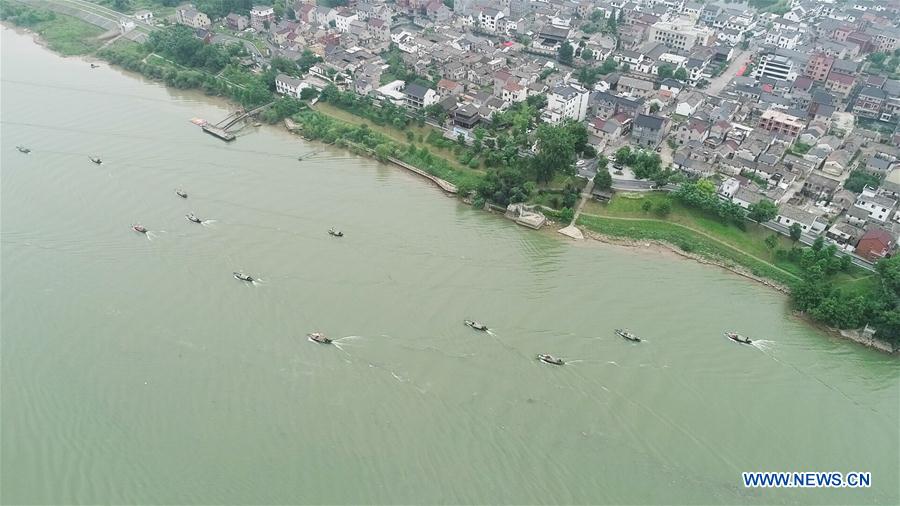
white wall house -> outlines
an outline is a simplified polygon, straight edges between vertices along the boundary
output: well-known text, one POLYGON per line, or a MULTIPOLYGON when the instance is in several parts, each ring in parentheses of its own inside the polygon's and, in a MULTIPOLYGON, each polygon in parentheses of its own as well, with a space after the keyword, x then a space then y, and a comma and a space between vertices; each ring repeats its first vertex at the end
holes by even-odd
POLYGON ((555 124, 565 119, 572 119, 576 121, 583 121, 586 117, 588 106, 589 96, 589 92, 580 87, 573 84, 563 84, 555 87, 547 96, 548 101, 542 119, 547 122, 555 124))

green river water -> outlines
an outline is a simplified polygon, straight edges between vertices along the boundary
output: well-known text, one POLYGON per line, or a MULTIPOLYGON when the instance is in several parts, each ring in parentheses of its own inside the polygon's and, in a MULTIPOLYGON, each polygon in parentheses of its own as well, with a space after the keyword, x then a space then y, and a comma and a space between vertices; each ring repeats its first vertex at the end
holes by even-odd
POLYGON ((785 296, 727 272, 657 252, 578 242, 528 230, 445 197, 431 183, 393 167, 333 149, 301 163, 296 156, 322 149, 274 127, 253 128, 229 145, 202 133, 190 118, 222 119, 230 112, 227 103, 173 90, 106 66, 92 71, 83 59, 60 57, 35 44, 28 35, 2 30, 2 265, 0 502, 5 504, 434 503, 898 504, 900 368, 896 359, 823 334, 791 315, 785 296), (741 471, 871 471, 870 489, 745 490, 741 471), (721 337, 732 329, 761 340, 756 346, 740 346, 721 337), (330 334, 339 346, 314 345, 302 336, 317 329, 330 334), (540 365, 533 357, 542 351, 563 357, 567 366, 540 365), (647 339, 634 345, 612 334, 622 325, 647 339), (492 336, 464 327, 463 318, 481 319, 493 329, 492 336), (252 286, 231 277, 240 269, 262 279, 252 286), (151 230, 146 237, 129 229, 136 221, 151 230), (189 211, 208 221, 199 226, 184 219, 189 211), (326 235, 332 225, 346 232, 341 240, 326 235), (191 195, 184 201, 173 193, 179 186, 191 195), (90 163, 88 155, 102 155, 103 165, 90 163))

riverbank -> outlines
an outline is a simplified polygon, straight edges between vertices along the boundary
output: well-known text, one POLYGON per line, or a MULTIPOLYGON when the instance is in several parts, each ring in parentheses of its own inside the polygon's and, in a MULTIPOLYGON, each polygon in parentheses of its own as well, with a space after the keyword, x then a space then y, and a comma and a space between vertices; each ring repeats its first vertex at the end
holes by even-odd
POLYGON ((4 27, 33 34, 35 43, 47 48, 63 56, 76 56, 89 54, 100 48, 104 42, 99 37, 104 34, 104 30, 74 17, 62 15, 50 11, 33 9, 8 1, 0 1, 0 12, 2 12, 2 23, 4 27))
MULTIPOLYGON (((743 276, 752 277, 787 292, 787 287, 802 278, 787 263, 781 265, 744 250, 741 243, 734 245, 717 237, 719 231, 708 232, 693 230, 680 224, 664 220, 611 218, 584 214, 577 223, 605 235, 643 240, 650 239, 669 243, 696 260, 726 268, 743 276)), ((453 183, 465 195, 482 181, 483 173, 476 171, 463 171, 432 151, 430 146, 413 142, 404 143, 373 130, 366 121, 351 125, 319 111, 305 110, 291 117, 303 125, 308 137, 339 145, 361 155, 372 156, 384 162, 391 162, 393 158, 418 168, 435 177, 453 183)), ((187 70, 175 73, 166 73, 164 82, 170 84, 170 74, 174 74, 177 82, 182 72, 190 85, 197 71, 187 70)), ((736 233, 748 244, 753 241, 742 232, 736 233)), ((855 283, 861 280, 854 278, 846 281, 855 283)), ((203 88, 215 93, 216 88, 203 88)), ((134 50, 138 46, 128 46, 134 50)), ((142 48, 145 53, 151 50, 142 48)), ((266 99, 271 100, 270 93, 266 99)))

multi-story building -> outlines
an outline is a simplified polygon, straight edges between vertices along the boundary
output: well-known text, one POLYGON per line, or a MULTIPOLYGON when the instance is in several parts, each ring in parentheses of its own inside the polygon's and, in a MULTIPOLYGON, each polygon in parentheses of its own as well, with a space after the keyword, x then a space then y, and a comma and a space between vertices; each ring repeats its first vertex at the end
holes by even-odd
POLYGON ((759 127, 770 132, 786 134, 792 136, 797 136, 803 130, 804 124, 799 118, 775 109, 768 109, 762 115, 759 122, 759 127))
POLYGON ((357 20, 359 16, 356 12, 346 8, 338 10, 335 16, 335 26, 339 31, 344 32, 348 32, 351 22, 357 20))
POLYGON ((714 31, 708 28, 694 25, 692 21, 680 18, 673 21, 659 21, 650 26, 648 33, 648 39, 665 45, 668 47, 682 51, 688 52, 696 46, 704 46, 708 45, 715 40, 715 35, 714 31))
POLYGON ((759 65, 755 72, 755 76, 758 80, 763 77, 781 81, 793 81, 797 76, 797 72, 793 60, 784 56, 769 53, 760 57, 759 65))
POLYGON ((435 91, 415 83, 411 83, 406 86, 403 92, 405 100, 405 105, 409 108, 415 110, 421 109, 437 103, 438 95, 435 91))
POLYGON ((206 14, 197 10, 190 6, 182 7, 176 10, 176 19, 178 23, 194 28, 198 28, 207 29, 211 26, 211 22, 206 14))
POLYGON ((795 31, 773 30, 767 33, 765 42, 767 44, 774 45, 781 48, 788 49, 793 49, 801 42, 801 36, 799 32, 795 31))
POLYGON ((631 135, 632 139, 640 146, 649 147, 656 147, 662 140, 665 133, 665 119, 660 117, 642 114, 640 114, 634 119, 631 135))
POLYGON ((285 74, 278 74, 275 80, 276 88, 276 92, 283 95, 300 98, 301 90, 307 86, 299 79, 288 76, 285 74))
POLYGON ((250 23, 253 28, 258 31, 266 30, 266 26, 271 26, 275 20, 274 8, 270 6, 260 5, 254 5, 250 11, 250 23))
POLYGON ((486 31, 493 32, 497 31, 501 25, 500 20, 504 18, 504 12, 497 9, 487 7, 480 10, 478 18, 479 26, 486 31))
POLYGON ((878 119, 881 114, 881 110, 886 98, 886 94, 882 89, 871 86, 865 86, 859 93, 853 108, 853 113, 863 117, 878 119))
POLYGON ((832 71, 828 76, 825 83, 825 88, 831 91, 846 98, 852 90, 855 84, 855 76, 835 71, 832 71))
POLYGON ((890 197, 878 194, 875 189, 866 186, 858 196, 854 206, 864 210, 868 213, 868 219, 880 223, 884 223, 890 219, 890 217, 897 205, 897 201, 890 197))
POLYGON ((827 56, 823 53, 819 53, 810 58, 804 70, 804 75, 819 83, 825 82, 828 77, 834 63, 834 58, 827 56))
POLYGON ((578 121, 583 121, 586 117, 589 99, 589 92, 580 87, 573 84, 564 84, 554 87, 547 96, 547 105, 541 119, 547 122, 555 124, 565 119, 572 119, 578 121))
POLYGON ((225 18, 226 26, 232 30, 237 31, 241 31, 245 29, 249 25, 249 21, 247 17, 233 13, 229 13, 225 18))

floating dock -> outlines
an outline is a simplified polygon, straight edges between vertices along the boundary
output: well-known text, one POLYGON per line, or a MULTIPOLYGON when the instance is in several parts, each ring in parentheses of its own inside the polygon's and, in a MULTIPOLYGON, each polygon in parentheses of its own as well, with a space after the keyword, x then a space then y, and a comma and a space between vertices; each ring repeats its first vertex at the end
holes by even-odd
POLYGON ((204 125, 202 127, 203 131, 227 142, 233 141, 235 139, 235 135, 222 128, 212 125, 204 125))

